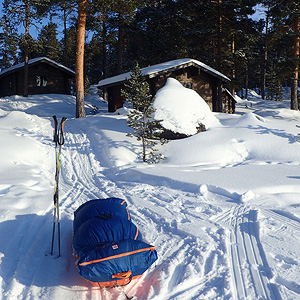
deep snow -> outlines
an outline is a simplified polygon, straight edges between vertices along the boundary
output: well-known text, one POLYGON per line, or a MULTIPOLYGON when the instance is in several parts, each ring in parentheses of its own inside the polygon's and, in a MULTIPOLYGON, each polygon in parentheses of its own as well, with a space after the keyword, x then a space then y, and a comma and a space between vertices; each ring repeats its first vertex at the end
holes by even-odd
POLYGON ((87 114, 97 104, 99 113, 82 119, 74 119, 75 107, 75 97, 56 95, 31 96, 27 99, 17 96, 0 99, 0 127, 1 133, 0 168, 0 299, 126 299, 123 291, 139 300, 194 299, 300 299, 299 269, 300 247, 300 143, 296 140, 300 129, 295 126, 300 123, 300 112, 288 110, 289 101, 277 102, 263 101, 253 91, 248 101, 238 100, 236 115, 214 113, 220 123, 206 131, 183 140, 172 141, 160 147, 167 159, 159 164, 149 165, 141 162, 138 158, 141 148, 139 142, 127 136, 126 115, 106 113, 106 105, 94 96, 87 97, 87 114), (156 246, 160 258, 140 279, 123 288, 100 290, 93 287, 78 275, 71 249, 73 212, 81 204, 91 199, 111 196, 126 198, 132 218, 147 242, 156 246), (62 163, 59 192, 60 196, 62 257, 50 256, 53 215, 53 192, 55 165, 52 114, 68 117, 65 128, 66 143, 62 148, 62 163))
POLYGON ((161 121, 161 125, 165 128, 174 132, 177 133, 189 135, 193 135, 197 133, 197 128, 201 124, 205 125, 205 128, 209 128, 220 125, 217 119, 211 111, 208 105, 200 95, 194 90, 184 87, 180 82, 173 78, 168 78, 166 83, 156 94, 153 106, 155 110, 154 117, 157 120, 161 121))

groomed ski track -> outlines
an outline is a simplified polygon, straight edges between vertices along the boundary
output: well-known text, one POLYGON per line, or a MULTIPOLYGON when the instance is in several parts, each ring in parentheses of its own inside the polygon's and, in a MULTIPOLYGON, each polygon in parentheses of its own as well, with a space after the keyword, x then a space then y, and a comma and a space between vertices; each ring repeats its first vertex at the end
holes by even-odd
POLYGON ((270 282, 272 275, 270 270, 261 244, 259 240, 259 235, 257 217, 257 211, 245 205, 239 205, 234 207, 217 218, 216 221, 228 225, 229 235, 227 240, 229 252, 229 262, 232 278, 232 290, 234 299, 253 299, 274 300, 281 299, 277 287, 270 282))
MULTIPOLYGON (((51 198, 44 212, 30 218, 20 217, 18 224, 21 234, 25 225, 28 229, 28 235, 18 236, 6 245, 7 251, 18 248, 19 256, 10 270, 4 268, 1 272, 6 281, 1 282, 2 292, 0 299, 88 299, 95 300, 126 299, 125 294, 139 300, 151 299, 156 300, 187 299, 198 299, 279 300, 283 299, 275 285, 271 283, 272 275, 262 246, 259 239, 258 216, 257 210, 237 202, 236 196, 215 187, 189 188, 171 188, 162 181, 151 184, 151 178, 142 173, 114 166, 108 154, 108 147, 118 147, 106 137, 105 129, 89 131, 87 127, 92 120, 68 120, 66 124, 65 144, 62 149, 62 163, 59 190, 61 218, 61 242, 62 246, 60 259, 55 256, 57 244, 54 248, 54 256, 49 256, 53 206, 51 198), (81 204, 93 198, 118 197, 126 199, 133 221, 139 228, 145 240, 156 246, 160 259, 140 279, 123 288, 100 290, 91 286, 78 275, 72 256, 72 226, 73 212, 81 204), (218 197, 221 201, 232 201, 232 208, 224 212, 209 204, 210 199, 218 197), (58 273, 55 278, 47 277, 47 271, 51 274, 58 273), (203 219, 204 214, 210 221, 211 226, 207 228, 207 219, 203 219)), ((300 229, 299 224, 277 212, 265 210, 265 214, 277 214, 289 226, 295 226, 300 229)), ((51 142, 46 139, 49 149, 49 159, 52 159, 51 142)), ((51 129, 45 128, 43 134, 51 137, 51 129)), ((104 128, 109 122, 109 116, 103 120, 104 128)))

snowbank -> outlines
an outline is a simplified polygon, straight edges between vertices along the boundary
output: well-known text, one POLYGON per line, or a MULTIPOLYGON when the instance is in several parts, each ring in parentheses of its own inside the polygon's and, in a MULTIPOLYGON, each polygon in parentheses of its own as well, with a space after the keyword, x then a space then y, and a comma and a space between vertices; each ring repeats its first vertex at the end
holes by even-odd
POLYGON ((165 128, 174 132, 189 135, 197 134, 197 128, 201 123, 205 125, 206 129, 220 125, 220 123, 211 111, 208 105, 198 93, 193 90, 183 87, 180 82, 173 78, 168 78, 166 84, 157 92, 154 103, 154 107, 156 110, 154 118, 157 120, 162 120, 161 124, 165 128))
MULTIPOLYGON (((145 164, 136 158, 141 149, 141 142, 126 136, 130 129, 126 123, 126 115, 107 113, 107 105, 98 100, 86 104, 87 111, 93 105, 99 106, 101 113, 80 119, 71 118, 75 107, 74 97, 62 95, 41 95, 26 98, 14 97, 0 99, 0 200, 0 299, 58 300, 62 299, 91 300, 95 299, 116 300, 126 299, 124 293, 136 300, 197 299, 205 300, 218 299, 299 299, 300 255, 300 175, 300 146, 297 135, 300 131, 296 126, 300 124, 300 111, 289 111, 289 101, 278 102, 253 99, 254 107, 247 107, 242 103, 237 103, 237 115, 209 114, 217 117, 221 125, 186 139, 172 141, 161 148, 167 159, 156 165, 145 164), (72 223, 74 212, 80 205, 88 200, 106 197, 118 197, 127 200, 133 222, 137 225, 145 240, 157 248, 159 259, 141 278, 120 289, 95 289, 78 275, 72 253, 72 223), (57 259, 57 242, 54 248, 55 256, 48 255, 50 250, 53 220, 53 193, 55 169, 55 155, 53 139, 53 124, 51 117, 54 113, 60 116, 69 116, 65 126, 65 143, 62 148, 62 160, 59 190, 59 204, 61 220, 61 257, 57 259)), ((183 112, 190 97, 180 99, 177 109, 183 112)), ((173 82, 174 98, 184 89, 173 82)), ((168 107, 172 99, 166 102, 168 107)))

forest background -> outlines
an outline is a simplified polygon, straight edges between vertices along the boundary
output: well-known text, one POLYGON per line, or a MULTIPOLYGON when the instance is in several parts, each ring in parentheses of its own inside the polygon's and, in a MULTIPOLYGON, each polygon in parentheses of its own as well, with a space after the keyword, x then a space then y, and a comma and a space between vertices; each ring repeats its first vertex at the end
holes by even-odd
POLYGON ((249 88, 258 90, 263 99, 282 100, 283 86, 289 86, 291 90, 291 109, 298 109, 299 54, 300 40, 300 0, 157 0, 80 0, 76 1, 42 0, 25 0, 19 1, 3 0, 1 10, 0 37, 0 68, 4 69, 25 60, 26 55, 30 58, 45 56, 75 70, 76 66, 77 28, 80 4, 87 1, 84 61, 84 75, 86 87, 108 77, 131 70, 136 61, 143 67, 179 58, 194 58, 207 64, 231 78, 231 92, 244 91, 243 97, 247 99, 247 92, 249 88), (259 18, 253 18, 253 14, 257 12, 259 6, 262 10, 259 18))

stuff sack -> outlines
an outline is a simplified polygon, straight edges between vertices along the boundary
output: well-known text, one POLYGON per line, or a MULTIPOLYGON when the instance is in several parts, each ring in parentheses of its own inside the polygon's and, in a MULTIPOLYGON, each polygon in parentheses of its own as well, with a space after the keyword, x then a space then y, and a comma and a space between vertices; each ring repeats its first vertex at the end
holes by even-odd
POLYGON ((142 241, 142 236, 138 229, 131 221, 126 202, 118 198, 110 198, 106 199, 98 199, 92 200, 81 205, 74 213, 73 232, 73 247, 75 256, 78 258, 77 265, 79 274, 94 285, 102 287, 111 287, 128 284, 134 278, 141 276, 157 259, 157 253, 154 247, 142 241))
POLYGON ((110 242, 118 241, 128 239, 141 240, 142 237, 137 228, 131 221, 122 217, 116 216, 101 215, 89 219, 84 222, 77 230, 74 235, 73 240, 73 248, 75 252, 80 255, 80 251, 82 251, 85 247, 93 245, 102 244, 106 244, 110 242))
POLYGON ((80 275, 95 285, 102 287, 110 287, 127 284, 134 278, 141 276, 157 259, 157 253, 154 246, 152 246, 142 241, 129 239, 118 242, 116 242, 105 245, 92 248, 79 259, 77 266, 80 275))
POLYGON ((75 235, 77 230, 80 226, 82 224, 87 220, 93 217, 101 215, 111 215, 118 216, 126 218, 130 221, 130 216, 127 208, 127 204, 125 200, 118 198, 109 198, 105 199, 97 199, 91 200, 81 205, 74 213, 73 231, 75 235))

